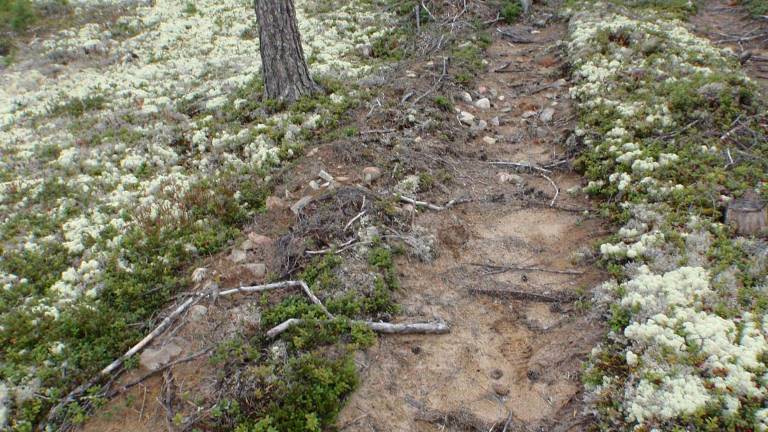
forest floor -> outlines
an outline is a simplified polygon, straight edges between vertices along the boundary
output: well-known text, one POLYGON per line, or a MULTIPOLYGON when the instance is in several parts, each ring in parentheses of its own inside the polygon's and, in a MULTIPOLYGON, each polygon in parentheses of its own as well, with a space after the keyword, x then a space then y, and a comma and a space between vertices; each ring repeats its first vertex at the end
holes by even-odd
MULTIPOLYGON (((582 377, 584 362, 609 330, 601 310, 595 305, 593 289, 611 277, 601 264, 598 247, 619 228, 597 201, 580 192, 588 181, 574 170, 578 110, 569 94, 572 78, 564 41, 569 39, 568 21, 558 15, 562 5, 536 3, 530 14, 511 24, 494 21, 482 32, 457 19, 464 14, 459 4, 442 11, 449 19, 416 34, 407 46, 411 55, 360 82, 366 101, 339 118, 342 126, 272 172, 265 187, 269 188, 264 210, 254 213, 226 245, 198 258, 199 276, 180 291, 208 296, 179 319, 169 331, 154 340, 139 362, 126 368, 78 429, 91 432, 221 430, 221 402, 238 396, 242 405, 254 396, 237 393, 244 389, 256 392, 236 368, 257 370, 259 356, 278 366, 290 364, 284 352, 301 351, 296 335, 260 346, 255 358, 229 360, 218 357, 246 347, 222 345, 246 335, 263 339, 264 316, 292 299, 286 295, 209 297, 213 285, 223 289, 299 277, 321 266, 315 257, 341 257, 331 272, 334 285, 371 287, 389 270, 397 274, 390 301, 400 306, 347 317, 398 322, 446 322, 451 331, 437 335, 383 335, 353 356, 360 384, 347 396, 334 424, 342 431, 582 431, 595 426, 594 410, 588 407, 582 377), (369 255, 381 241, 396 256, 390 268, 376 267, 369 255), (158 355, 162 373, 146 374, 151 355, 158 355), (469 47, 455 41, 467 36, 469 47)), ((745 71, 768 89, 767 26, 719 0, 710 0, 689 21, 698 34, 741 53, 749 50, 745 71)), ((319 282, 311 287, 327 305, 340 297, 319 282)), ((30 61, 22 51, 19 61, 30 61)))

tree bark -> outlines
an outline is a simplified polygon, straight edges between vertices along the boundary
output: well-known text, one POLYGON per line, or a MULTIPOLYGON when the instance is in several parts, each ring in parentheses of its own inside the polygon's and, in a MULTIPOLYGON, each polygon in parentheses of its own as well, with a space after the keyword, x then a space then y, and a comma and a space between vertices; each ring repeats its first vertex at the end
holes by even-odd
POLYGON ((320 89, 310 76, 304 56, 293 0, 254 0, 256 14, 259 26, 260 49, 262 61, 262 74, 264 82, 266 98, 287 102, 293 102, 320 89))

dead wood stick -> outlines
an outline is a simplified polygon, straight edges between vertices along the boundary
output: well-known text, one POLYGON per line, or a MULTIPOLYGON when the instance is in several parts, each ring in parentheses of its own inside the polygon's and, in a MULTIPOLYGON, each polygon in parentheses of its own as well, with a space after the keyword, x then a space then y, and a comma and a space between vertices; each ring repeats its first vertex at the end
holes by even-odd
POLYGON ((487 163, 492 165, 505 166, 510 166, 518 168, 525 168, 537 171, 544 173, 551 173, 552 171, 533 164, 528 162, 523 162, 501 161, 492 161, 487 163))
POLYGON ((547 180, 548 180, 555 190, 555 193, 553 198, 550 203, 550 207, 553 207, 559 195, 559 189, 555 182, 549 177, 546 174, 542 173, 538 173, 547 180))
POLYGON ((490 268, 499 270, 510 271, 534 271, 548 273, 560 274, 577 275, 581 275, 585 273, 582 271, 564 269, 566 270, 553 269, 531 266, 498 265, 494 264, 470 263, 474 266, 490 268))
MULTIPOLYGON (((103 369, 93 378, 77 387, 49 411, 47 418, 48 425, 52 426, 60 409, 75 400, 88 389, 116 371, 126 360, 139 352, 168 328, 173 321, 190 308, 194 304, 207 297, 211 297, 215 293, 206 293, 189 298, 168 315, 161 323, 138 343, 103 369)), ((331 314, 303 281, 284 281, 276 283, 256 286, 240 287, 219 292, 215 295, 224 296, 239 293, 253 293, 282 288, 299 287, 305 292, 312 302, 318 305, 329 318, 334 318, 331 314)))
POLYGON ((426 202, 422 201, 418 201, 412 198, 396 194, 395 195, 402 201, 418 206, 422 206, 436 211, 440 211, 445 210, 445 207, 440 206, 426 202))
MULTIPOLYGON (((364 325, 368 327, 376 333, 389 334, 444 334, 450 332, 450 327, 444 322, 413 323, 407 324, 396 324, 380 322, 358 321, 352 321, 352 323, 364 325)), ((298 325, 302 324, 304 320, 295 318, 291 318, 267 331, 267 338, 275 338, 292 327, 298 325)))
POLYGON ((574 300, 568 297, 558 297, 522 291, 506 289, 482 288, 469 288, 469 294, 476 294, 485 295, 493 297, 508 298, 515 300, 528 301, 533 301, 549 303, 569 302, 574 300))
POLYGON ((126 391, 135 386, 143 382, 147 379, 170 368, 179 364, 194 360, 212 351, 214 347, 212 346, 171 362, 159 368, 146 373, 137 379, 118 388, 113 390, 105 395, 106 398, 111 398, 126 391))

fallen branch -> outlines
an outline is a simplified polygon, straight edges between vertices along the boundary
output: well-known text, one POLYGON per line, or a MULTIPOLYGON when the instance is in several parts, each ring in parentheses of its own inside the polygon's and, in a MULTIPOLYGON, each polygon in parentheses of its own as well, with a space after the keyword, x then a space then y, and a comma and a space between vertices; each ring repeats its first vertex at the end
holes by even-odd
POLYGON ((141 383, 147 379, 170 368, 179 364, 191 361, 204 355, 212 351, 214 347, 212 346, 202 350, 171 362, 157 369, 151 371, 143 375, 139 378, 118 388, 111 391, 104 396, 106 398, 111 398, 126 391, 135 386, 141 383))
POLYGON ((533 170, 544 173, 551 173, 552 171, 533 164, 528 162, 523 162, 501 161, 491 161, 487 163, 492 165, 503 166, 510 166, 518 168, 524 168, 533 170))
POLYGON ((426 202, 422 201, 418 201, 412 198, 396 194, 401 201, 409 203, 418 206, 426 207, 433 210, 437 211, 441 211, 446 209, 446 207, 436 205, 426 202))
POLYGON ((553 207, 559 195, 559 189, 555 182, 549 177, 545 174, 544 173, 540 173, 541 176, 548 180, 555 190, 555 194, 553 198, 550 203, 550 207, 553 207))
POLYGON ((318 305, 321 309, 330 319, 334 318, 320 301, 303 281, 285 281, 271 284, 235 288, 215 293, 212 292, 196 295, 188 299, 180 305, 159 324, 156 328, 130 349, 103 369, 92 379, 77 387, 49 411, 47 418, 48 426, 54 427, 56 417, 61 408, 73 402, 80 396, 103 379, 112 374, 128 359, 139 352, 169 327, 172 322, 196 303, 206 298, 216 296, 225 296, 240 293, 254 293, 283 288, 301 288, 314 304, 318 305))
MULTIPOLYGON (((379 322, 357 321, 351 323, 364 325, 368 327, 373 331, 377 333, 388 334, 444 334, 450 332, 450 327, 444 322, 396 324, 379 322)), ((291 318, 267 331, 267 338, 275 338, 292 327, 302 324, 304 320, 295 318, 291 318)))
POLYGON ((553 303, 570 302, 574 300, 572 297, 558 297, 522 291, 506 289, 480 288, 470 288, 468 293, 478 295, 485 295, 493 297, 506 298, 515 300, 553 303))

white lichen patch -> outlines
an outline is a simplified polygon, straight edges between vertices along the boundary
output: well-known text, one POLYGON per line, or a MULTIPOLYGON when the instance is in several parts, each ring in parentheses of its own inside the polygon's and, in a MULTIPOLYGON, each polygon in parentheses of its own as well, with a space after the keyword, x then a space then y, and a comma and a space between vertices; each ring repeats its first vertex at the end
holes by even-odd
MULTIPOLYGON (((749 307, 739 292, 746 286, 766 286, 764 266, 744 277, 747 266, 716 261, 730 248, 741 251, 743 262, 757 262, 749 255, 765 253, 765 246, 761 241, 729 239, 727 230, 717 219, 702 215, 702 197, 711 194, 716 209, 719 189, 724 189, 725 177, 714 173, 726 163, 718 159, 724 154, 716 139, 706 143, 684 141, 684 130, 712 120, 713 114, 731 95, 750 92, 751 82, 740 71, 731 53, 714 47, 710 42, 691 33, 682 22, 657 16, 645 8, 643 14, 622 12, 622 6, 584 2, 571 17, 568 50, 576 81, 570 91, 583 116, 576 134, 587 147, 589 168, 595 173, 582 191, 612 197, 625 222, 614 239, 599 246, 603 259, 621 272, 623 279, 607 282, 597 292, 597 299, 611 314, 611 329, 607 342, 594 349, 586 378, 596 410, 617 430, 696 430, 736 423, 753 430, 766 429, 766 410, 755 410, 767 402, 768 318, 756 297, 764 295, 756 287, 749 307), (701 192, 706 184, 711 192, 701 192), (692 166, 700 172, 687 172, 692 166)), ((738 108, 749 109, 748 101, 738 108)))
MULTIPOLYGON (((40 58, 10 66, 0 73, 0 285, 0 339, 9 362, 1 361, 0 429, 20 412, 21 402, 5 397, 8 390, 47 368, 49 373, 67 360, 70 344, 56 339, 45 340, 52 322, 62 319, 66 310, 84 306, 97 312, 103 294, 117 284, 128 293, 110 292, 110 301, 122 301, 120 295, 134 296, 139 288, 119 281, 127 275, 140 275, 149 271, 173 273, 158 266, 178 266, 180 256, 197 259, 199 249, 224 244, 224 234, 233 229, 239 214, 253 214, 254 192, 266 171, 291 157, 311 131, 330 123, 355 95, 351 89, 324 97, 324 105, 272 114, 263 111, 252 119, 261 66, 253 2, 237 0, 160 0, 131 6, 132 15, 118 19, 121 35, 109 24, 96 22, 33 40, 27 50, 40 58), (18 348, 16 332, 40 335, 40 345, 18 348), (168 243, 162 233, 185 230, 187 244, 168 243), (24 277, 34 271, 39 277, 24 277)), ((386 32, 389 16, 371 2, 337 2, 333 8, 312 0, 296 0, 299 25, 311 74, 320 78, 355 80, 371 72, 373 66, 358 55, 360 45, 369 45, 386 32)), ((99 8, 106 0, 78 0, 76 8, 99 8)), ((44 386, 39 393, 49 402, 67 391, 53 392, 44 386)), ((16 418, 23 431, 27 420, 16 418)))

